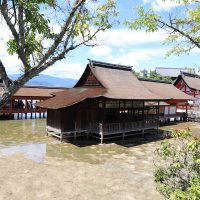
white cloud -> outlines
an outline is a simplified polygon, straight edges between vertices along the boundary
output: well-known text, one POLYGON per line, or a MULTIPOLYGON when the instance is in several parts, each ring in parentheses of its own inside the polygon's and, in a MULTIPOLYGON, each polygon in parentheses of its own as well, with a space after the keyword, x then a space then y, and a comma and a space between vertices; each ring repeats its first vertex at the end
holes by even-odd
POLYGON ((192 49, 191 52, 194 53, 200 53, 200 49, 196 47, 192 49))
POLYGON ((181 5, 181 4, 174 2, 176 1, 165 0, 167 1, 157 0, 153 2, 152 5, 152 6, 155 11, 159 11, 163 10, 167 11, 171 10, 171 9, 181 5))
POLYGON ((105 45, 105 44, 120 47, 136 45, 140 44, 144 44, 154 42, 161 42, 165 37, 165 36, 164 32, 160 31, 161 32, 147 33, 144 31, 137 31, 125 29, 115 29, 113 30, 108 30, 99 34, 97 38, 97 41, 105 45))
POLYGON ((0 30, 1 32, 0 36, 0 40, 4 41, 4 43, 8 43, 7 42, 11 37, 11 33, 9 29, 6 24, 0 21, 0 30))
POLYGON ((174 8, 179 6, 183 4, 179 3, 175 2, 177 1, 168 0, 162 1, 164 0, 143 0, 144 5, 145 4, 149 4, 150 2, 151 7, 156 11, 169 11, 174 8))
POLYGON ((0 28, 1 32, 0 39, 0 58, 5 67, 8 74, 13 74, 20 73, 21 63, 21 61, 19 60, 17 55, 15 54, 11 56, 8 54, 7 49, 7 43, 10 38, 11 40, 11 33, 10 31, 4 23, 0 23, 0 28))
POLYGON ((164 55, 166 51, 165 49, 134 49, 136 50, 132 50, 127 53, 121 55, 116 57, 108 58, 108 61, 112 63, 127 65, 137 67, 140 63, 142 61, 149 61, 155 58, 156 57, 160 56, 160 57, 164 56, 164 55))
POLYGON ((120 53, 124 53, 126 50, 124 48, 120 48, 119 51, 120 53))
POLYGON ((85 66, 84 66, 79 63, 67 63, 63 60, 58 62, 49 68, 42 72, 42 74, 44 74, 61 78, 66 78, 79 79, 85 68, 85 66))
POLYGON ((108 56, 112 51, 112 50, 109 46, 103 45, 99 46, 96 46, 90 49, 89 52, 91 55, 98 56, 108 56))
POLYGON ((17 55, 9 56, 10 55, 4 56, 6 55, 2 56, 1 55, 1 59, 5 67, 8 74, 17 74, 21 73, 20 69, 21 69, 22 64, 18 58, 17 55))
MULTIPOLYGON (((129 53, 121 55, 121 56, 114 58, 113 58, 109 60, 108 61, 112 63, 126 65, 133 66, 138 65, 138 61, 135 57, 137 53, 133 52, 129 52, 129 53)), ((146 56, 142 55, 143 56, 144 56, 143 58, 146 56)), ((147 56, 146 58, 148 59, 147 56)))

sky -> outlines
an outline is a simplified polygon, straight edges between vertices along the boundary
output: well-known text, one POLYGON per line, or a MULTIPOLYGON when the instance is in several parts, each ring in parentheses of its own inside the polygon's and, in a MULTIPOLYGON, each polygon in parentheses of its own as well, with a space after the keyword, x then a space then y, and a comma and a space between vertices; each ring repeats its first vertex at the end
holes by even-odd
MULTIPOLYGON (((58 62, 41 73, 61 78, 66 78, 79 79, 84 70, 89 59, 100 61, 132 66, 134 70, 138 71, 143 69, 152 70, 156 67, 178 67, 182 68, 187 67, 198 68, 200 65, 199 55, 200 51, 197 49, 193 50, 189 55, 174 56, 166 57, 165 54, 171 47, 161 44, 166 35, 162 31, 148 34, 142 30, 138 31, 130 30, 124 25, 120 24, 107 31, 101 33, 97 36, 98 46, 92 47, 80 47, 72 52, 63 60, 58 62)), ((147 8, 153 8, 158 14, 166 14, 178 8, 177 4, 168 0, 165 3, 161 0, 117 0, 117 8, 119 12, 119 20, 122 21, 133 18, 135 17, 134 8, 135 6, 143 4, 147 8)), ((21 73, 20 68, 20 63, 16 55, 12 56, 9 56, 6 50, 6 41, 9 37, 9 33, 4 24, 0 24, 0 57, 6 67, 8 74, 17 74, 21 73)))

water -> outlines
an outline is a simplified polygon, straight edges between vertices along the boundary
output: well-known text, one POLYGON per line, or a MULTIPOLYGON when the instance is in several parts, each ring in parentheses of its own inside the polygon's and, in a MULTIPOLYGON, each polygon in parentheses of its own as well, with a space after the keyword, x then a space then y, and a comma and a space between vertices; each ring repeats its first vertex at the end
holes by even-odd
POLYGON ((82 161, 92 163, 100 163, 111 157, 123 154, 130 156, 134 156, 132 150, 138 148, 142 151, 145 151, 145 148, 148 147, 148 143, 154 142, 158 145, 164 133, 165 135, 168 131, 172 131, 175 129, 182 129, 188 127, 192 129, 194 135, 199 136, 200 125, 197 123, 181 123, 173 125, 161 127, 159 135, 154 133, 149 134, 142 138, 141 136, 135 137, 128 137, 123 143, 121 139, 112 141, 108 141, 108 144, 100 145, 96 145, 98 144, 96 140, 91 140, 86 141, 86 138, 79 139, 76 144, 68 143, 64 143, 60 144, 58 140, 52 137, 47 137, 45 128, 46 124, 46 119, 34 119, 30 120, 18 120, 0 121, 0 155, 23 154, 26 158, 31 159, 39 163, 43 163, 46 156, 47 157, 56 157, 64 159, 69 159, 77 161, 82 161))
POLYGON ((70 199, 108 199, 113 200, 117 199, 126 200, 131 199, 142 200, 151 200, 149 199, 160 200, 164 198, 156 191, 153 179, 153 174, 155 167, 153 162, 156 160, 155 151, 158 146, 167 132, 177 128, 183 128, 190 127, 195 134, 199 136, 200 125, 197 123, 184 123, 167 126, 161 128, 158 134, 154 132, 146 134, 144 138, 140 136, 131 137, 127 137, 124 143, 121 139, 109 141, 107 144, 99 145, 95 139, 85 140, 87 138, 77 139, 76 143, 64 143, 60 144, 58 140, 52 137, 47 137, 45 128, 46 124, 46 119, 34 119, 30 120, 22 120, 0 121, 0 168, 5 170, 0 175, 1 188, 0 186, 0 199, 66 199, 66 195, 70 199))
POLYGON ((33 160, 39 163, 43 163, 45 155, 46 155, 46 144, 26 144, 22 145, 19 145, 7 147, 0 148, 0 155, 8 155, 17 154, 21 154, 25 155, 26 158, 33 160))

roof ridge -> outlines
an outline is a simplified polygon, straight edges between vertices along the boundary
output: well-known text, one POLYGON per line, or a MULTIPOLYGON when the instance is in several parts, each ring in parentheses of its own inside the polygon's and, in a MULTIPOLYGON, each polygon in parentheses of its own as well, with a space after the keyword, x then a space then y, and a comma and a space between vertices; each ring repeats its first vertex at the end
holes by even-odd
POLYGON ((192 77, 196 78, 200 78, 200 75, 192 73, 186 72, 181 71, 181 75, 192 77))
POLYGON ((128 66, 124 65, 115 64, 104 62, 94 60, 88 59, 89 61, 89 63, 91 67, 95 67, 95 66, 107 68, 114 69, 124 70, 128 71, 132 71, 132 66, 128 66))
POLYGON ((32 88, 45 89, 70 89, 66 87, 52 86, 44 86, 30 85, 25 85, 20 88, 32 88))

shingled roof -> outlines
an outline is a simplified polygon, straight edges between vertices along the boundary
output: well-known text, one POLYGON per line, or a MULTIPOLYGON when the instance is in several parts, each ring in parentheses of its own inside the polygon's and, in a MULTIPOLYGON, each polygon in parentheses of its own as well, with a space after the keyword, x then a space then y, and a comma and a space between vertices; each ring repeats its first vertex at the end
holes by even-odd
POLYGON ((79 102, 87 98, 93 98, 101 96, 107 98, 111 99, 115 99, 138 100, 165 100, 169 99, 154 93, 149 90, 133 75, 131 66, 118 65, 107 63, 97 61, 89 60, 89 64, 87 65, 85 70, 83 74, 73 89, 69 89, 69 91, 61 93, 57 96, 43 102, 37 103, 38 106, 52 109, 56 109, 69 106, 79 102), (92 73, 95 79, 99 84, 92 86, 86 86, 85 83, 88 77, 92 73), (71 98, 71 100, 68 99, 71 98))
MULTIPOLYGON (((52 97, 54 93, 60 92, 66 90, 67 90, 67 88, 55 87, 51 87, 35 86, 24 86, 18 90, 14 95, 14 96, 21 97, 52 97)), ((3 84, 0 84, 0 93, 3 89, 3 84)))
POLYGON ((196 90, 200 90, 200 76, 196 74, 194 74, 182 72, 178 77, 174 83, 175 86, 177 84, 180 79, 184 79, 183 80, 189 88, 196 90))
POLYGON ((152 92, 158 95, 164 97, 162 98, 167 98, 179 100, 191 100, 192 98, 192 97, 184 93, 177 88, 172 84, 170 82, 162 81, 158 81, 146 79, 140 79, 140 80, 144 86, 152 92))

